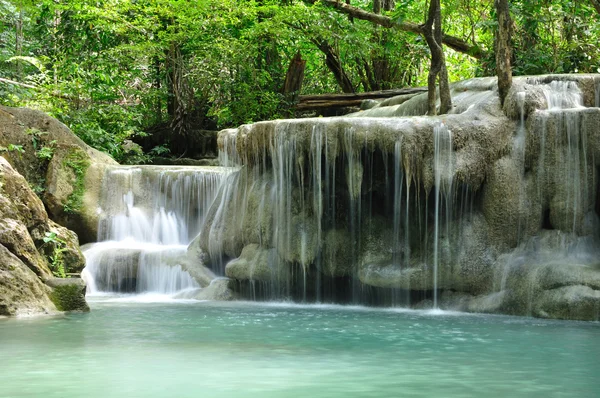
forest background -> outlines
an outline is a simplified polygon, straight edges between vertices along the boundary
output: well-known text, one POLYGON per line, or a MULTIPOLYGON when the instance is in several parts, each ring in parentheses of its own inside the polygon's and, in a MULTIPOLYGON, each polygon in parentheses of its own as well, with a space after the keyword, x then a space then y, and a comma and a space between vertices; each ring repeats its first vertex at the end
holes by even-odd
MULTIPOLYGON (((296 105, 300 95, 332 93, 357 93, 427 85, 431 54, 422 29, 428 19, 429 1, 420 0, 117 0, 0 0, 0 105, 33 107, 60 119, 88 144, 107 153, 121 163, 145 163, 160 155, 186 156, 190 142, 214 137, 214 131, 256 121, 298 116, 296 105)), ((532 75, 550 73, 600 73, 600 0, 522 0, 509 1, 513 75, 532 75)), ((447 0, 440 5, 445 59, 450 82, 469 78, 496 75, 495 45, 498 33, 497 4, 492 0, 447 0)))

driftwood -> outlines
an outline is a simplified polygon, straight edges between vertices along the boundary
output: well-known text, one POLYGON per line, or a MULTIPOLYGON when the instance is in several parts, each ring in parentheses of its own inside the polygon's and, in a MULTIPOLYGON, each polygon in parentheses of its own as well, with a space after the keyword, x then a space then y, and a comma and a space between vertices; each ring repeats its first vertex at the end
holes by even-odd
POLYGON ((295 109, 299 111, 312 110, 320 110, 330 108, 339 108, 360 106, 362 101, 371 99, 374 100, 394 97, 399 95, 416 94, 427 92, 427 87, 419 87, 415 88, 411 88, 395 89, 369 92, 357 93, 329 94, 315 95, 305 95, 299 96, 295 109))

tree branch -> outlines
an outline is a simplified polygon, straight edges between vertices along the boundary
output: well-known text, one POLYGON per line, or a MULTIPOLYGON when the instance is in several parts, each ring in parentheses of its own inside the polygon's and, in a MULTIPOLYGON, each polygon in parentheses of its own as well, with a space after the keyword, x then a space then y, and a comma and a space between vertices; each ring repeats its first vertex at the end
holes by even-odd
MULTIPOLYGON (((43 90, 43 88, 38 86, 33 85, 19 82, 8 79, 2 78, 0 78, 0 83, 3 83, 31 89, 38 90, 43 90)), ((57 93, 59 92, 55 92, 49 94, 53 96, 54 97, 61 98, 69 100, 75 99, 65 94, 57 93)))
POLYGON ((600 15, 600 1, 598 0, 590 0, 593 6, 600 15))
MULTIPOLYGON (((393 20, 389 17, 369 12, 357 7, 352 6, 336 0, 319 0, 323 4, 333 8, 340 12, 358 19, 364 20, 388 28, 393 28, 412 33, 422 35, 423 31, 422 26, 411 22, 398 22, 393 20)), ((478 59, 483 57, 484 53, 480 48, 454 36, 444 34, 442 38, 442 43, 459 52, 464 53, 478 59)), ((303 0, 314 5, 318 0, 303 0)), ((591 0, 595 2, 596 0, 591 0)))
POLYGON ((0 78, 0 82, 3 83, 14 85, 26 88, 35 89, 39 89, 36 86, 19 82, 3 78, 0 78))

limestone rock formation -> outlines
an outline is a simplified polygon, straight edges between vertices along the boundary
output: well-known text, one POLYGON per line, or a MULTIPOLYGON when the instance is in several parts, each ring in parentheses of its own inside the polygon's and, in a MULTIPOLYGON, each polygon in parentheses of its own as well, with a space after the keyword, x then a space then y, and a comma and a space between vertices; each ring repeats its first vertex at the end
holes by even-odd
POLYGON ((58 311, 50 299, 53 289, 45 283, 54 279, 52 275, 79 271, 84 267, 84 261, 75 234, 49 220, 41 200, 34 194, 25 178, 18 174, 4 158, 0 156, 0 315, 22 315, 38 313, 50 313, 58 311))
POLYGON ((227 286, 211 284, 217 277, 214 272, 204 266, 204 253, 193 245, 188 247, 201 228, 223 178, 229 177, 229 170, 221 167, 157 166, 109 166, 101 188, 103 193, 97 206, 100 214, 98 233, 98 242, 82 246, 88 263, 82 274, 89 284, 89 293, 128 293, 143 294, 148 293, 191 298, 197 293, 205 299, 212 295, 225 298, 227 286))
POLYGON ((238 298, 229 286, 230 280, 226 278, 217 278, 212 280, 210 284, 199 291, 193 296, 194 299, 199 300, 229 301, 238 298))
POLYGON ((345 289, 353 302, 384 303, 383 297, 404 297, 402 304, 417 306, 435 305, 463 310, 574 319, 599 319, 600 315, 597 258, 600 246, 599 220, 600 112, 595 96, 600 86, 600 75, 549 75, 516 78, 502 108, 498 96, 495 78, 473 79, 452 84, 453 108, 449 115, 426 117, 426 93, 388 100, 346 117, 267 121, 221 131, 218 140, 222 165, 237 167, 216 197, 202 231, 191 247, 204 253, 210 267, 238 281, 272 282, 273 262, 266 261, 267 253, 277 253, 277 266, 290 270, 284 295, 298 293, 299 298, 327 296, 327 289, 345 289))
POLYGON ((0 107, 0 147, 7 148, 11 145, 22 147, 20 151, 3 150, 2 154, 13 166, 21 174, 26 178, 32 188, 42 197, 51 218, 56 222, 75 231, 83 243, 96 240, 98 220, 97 207, 99 200, 101 182, 107 165, 118 164, 108 156, 88 146, 71 132, 66 126, 55 119, 39 111, 23 108, 0 107))
POLYGON ((51 289, 42 282, 33 271, 26 266, 21 260, 12 253, 2 244, 0 244, 0 315, 10 316, 19 315, 28 315, 42 313, 52 313, 57 311, 55 306, 49 298, 51 289))
POLYGON ((280 269, 285 266, 285 262, 280 260, 274 249, 265 249, 260 247, 256 244, 250 244, 245 246, 238 258, 228 263, 225 272, 228 277, 241 280, 255 280, 260 281, 283 280, 287 277, 287 268, 280 269))

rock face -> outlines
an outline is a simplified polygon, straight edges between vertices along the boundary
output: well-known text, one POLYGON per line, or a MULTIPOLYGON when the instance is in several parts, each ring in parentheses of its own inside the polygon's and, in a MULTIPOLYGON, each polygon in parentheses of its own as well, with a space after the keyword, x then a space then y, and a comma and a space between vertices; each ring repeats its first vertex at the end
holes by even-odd
POLYGON ((0 315, 21 315, 56 312, 56 308, 50 299, 53 289, 44 283, 53 279, 53 274, 76 272, 83 268, 85 261, 79 247, 76 235, 65 228, 61 227, 50 220, 40 199, 34 194, 25 178, 18 174, 4 158, 0 156, 0 315))
POLYGON ((599 218, 600 110, 595 98, 600 82, 600 75, 553 75, 516 78, 502 110, 494 78, 474 79, 452 85, 454 108, 450 114, 437 117, 423 117, 427 94, 391 100, 347 117, 269 121, 222 131, 219 135, 222 165, 240 167, 224 183, 208 213, 201 235, 189 247, 202 252, 214 271, 240 281, 266 283, 266 296, 317 299, 328 296, 327 289, 345 289, 352 302, 424 306, 426 302, 444 308, 573 319, 599 319, 600 313, 598 254, 600 250, 599 218))
POLYGON ((0 315, 10 316, 19 315, 27 315, 41 313, 52 313, 57 311, 56 308, 49 298, 50 290, 21 260, 8 250, 4 245, 0 244, 0 315))
POLYGON ((51 218, 56 222, 76 232, 82 242, 96 241, 98 221, 97 206, 99 201, 101 184, 106 166, 118 164, 108 156, 89 147, 69 130, 66 126, 55 119, 39 111, 23 108, 0 107, 0 147, 4 148, 1 153, 20 174, 24 176, 32 188, 42 197, 51 218))

